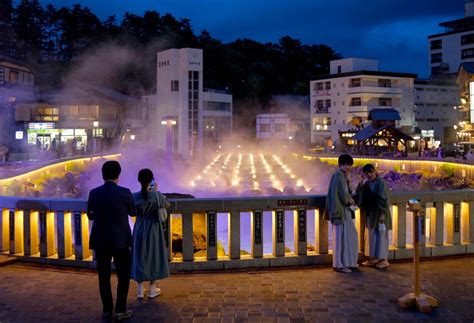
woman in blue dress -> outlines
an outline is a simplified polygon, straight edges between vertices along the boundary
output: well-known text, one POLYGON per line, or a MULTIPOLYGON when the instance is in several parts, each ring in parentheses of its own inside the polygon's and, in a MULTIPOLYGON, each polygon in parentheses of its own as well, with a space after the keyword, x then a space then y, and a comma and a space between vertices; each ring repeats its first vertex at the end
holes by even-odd
POLYGON ((150 286, 148 298, 152 298, 156 297, 162 293, 160 289, 156 287, 156 281, 168 277, 169 273, 168 258, 162 225, 162 221, 166 221, 166 210, 170 205, 169 201, 156 189, 153 173, 150 169, 141 169, 138 174, 138 180, 141 185, 141 191, 132 194, 137 208, 137 219, 133 231, 132 258, 131 278, 137 281, 137 297, 140 299, 144 297, 145 292, 143 282, 150 281, 150 286))

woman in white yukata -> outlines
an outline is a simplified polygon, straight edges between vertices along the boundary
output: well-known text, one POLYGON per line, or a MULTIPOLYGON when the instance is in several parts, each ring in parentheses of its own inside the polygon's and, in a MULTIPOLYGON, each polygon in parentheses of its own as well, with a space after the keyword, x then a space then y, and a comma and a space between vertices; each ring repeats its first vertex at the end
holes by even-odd
POLYGON ((365 246, 365 255, 370 258, 361 265, 368 266, 373 266, 380 269, 389 267, 388 257, 389 243, 389 231, 392 230, 392 223, 390 211, 389 194, 389 190, 386 183, 378 174, 375 168, 372 164, 367 164, 363 166, 363 172, 368 181, 364 183, 359 184, 357 191, 361 207, 365 211, 366 217, 365 246))

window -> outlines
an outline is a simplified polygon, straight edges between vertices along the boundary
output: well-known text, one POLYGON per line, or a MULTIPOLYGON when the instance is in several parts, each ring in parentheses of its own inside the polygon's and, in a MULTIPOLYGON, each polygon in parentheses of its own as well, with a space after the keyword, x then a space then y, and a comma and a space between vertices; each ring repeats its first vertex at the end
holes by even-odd
POLYGON ((438 63, 442 62, 442 53, 433 53, 435 54, 431 54, 431 63, 438 63))
POLYGON ((330 108, 331 106, 331 100, 325 100, 325 104, 326 108, 330 108))
POLYGON ((352 98, 350 102, 350 106, 361 106, 361 98, 359 97, 354 97, 356 98, 352 98))
MULTIPOLYGON (((432 50, 441 49, 442 47, 442 40, 440 39, 438 40, 432 40, 430 43, 430 49, 432 50)), ((462 39, 461 42, 462 44, 462 39)))
POLYGON ((4 67, 0 67, 0 84, 4 84, 5 82, 5 74, 4 67))
POLYGON ((461 55, 461 59, 470 58, 474 57, 474 48, 468 48, 470 49, 466 49, 462 50, 461 55))
POLYGON ((474 44, 474 34, 467 34, 469 35, 465 35, 461 36, 461 45, 474 44))
POLYGON ((331 88, 331 83, 332 82, 329 81, 325 82, 325 88, 326 90, 330 90, 331 88))
POLYGON ((320 91, 324 89, 323 86, 323 82, 319 82, 317 83, 316 84, 316 90, 320 91))
POLYGON ((171 91, 174 92, 178 92, 179 90, 179 81, 177 80, 171 80, 171 91))
POLYGON ((9 82, 12 83, 17 83, 18 79, 18 73, 13 71, 10 71, 9 74, 9 82))
POLYGON ((324 107, 324 100, 317 100, 317 108, 319 109, 323 109, 324 107))
POLYGON ((380 98, 378 99, 379 105, 380 106, 391 106, 392 104, 392 99, 390 98, 380 98))
POLYGON ((354 78, 356 79, 351 79, 349 85, 349 87, 360 87, 361 85, 361 79, 359 78, 354 78))
POLYGON ((338 74, 342 72, 342 67, 340 66, 337 67, 337 72, 338 74))
POLYGON ((378 87, 390 88, 392 85, 392 83, 390 79, 378 79, 378 87))

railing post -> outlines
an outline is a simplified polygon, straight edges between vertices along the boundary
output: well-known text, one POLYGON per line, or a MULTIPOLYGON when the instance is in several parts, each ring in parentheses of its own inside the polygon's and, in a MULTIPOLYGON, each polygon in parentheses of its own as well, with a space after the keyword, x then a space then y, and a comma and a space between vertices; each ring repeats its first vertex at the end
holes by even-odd
POLYGON ((431 235, 430 239, 431 243, 437 246, 441 246, 443 245, 444 223, 444 202, 435 202, 435 210, 434 215, 435 219, 433 219, 433 213, 432 211, 431 218, 431 235))
POLYGON ((0 252, 7 251, 9 250, 9 210, 7 209, 2 209, 0 220, 0 252))
POLYGON ((90 257, 91 253, 89 246, 89 222, 88 218, 86 214, 78 211, 74 212, 74 225, 75 259, 78 260, 82 260, 90 257))
POLYGON ((280 209, 272 212, 273 219, 272 223, 273 247, 273 256, 278 257, 286 256, 285 255, 285 214, 284 210, 280 209))
POLYGON ((194 255, 193 232, 193 213, 182 213, 182 241, 183 257, 183 261, 194 261, 194 255))
POLYGON ((66 213, 63 211, 56 211, 57 221, 57 232, 58 254, 58 258, 67 258, 73 255, 72 248, 72 236, 71 217, 71 213, 66 213))
POLYGON ((263 258, 263 214, 262 210, 256 210, 251 213, 251 232, 252 248, 251 252, 253 258, 263 258))
POLYGON ((399 203, 392 206, 393 226, 393 243, 396 248, 406 248, 406 205, 403 203, 399 203))
POLYGON ((467 220, 464 226, 466 228, 465 231, 465 241, 469 243, 474 243, 474 202, 469 202, 469 209, 466 216, 467 220))
POLYGON ((234 210, 229 213, 229 229, 228 233, 229 237, 229 255, 230 259, 240 259, 240 210, 234 211, 234 210))
POLYGON ((358 251, 360 252, 364 252, 365 246, 364 240, 365 238, 365 216, 363 216, 363 213, 359 207, 354 213, 355 217, 354 221, 358 235, 358 251))
POLYGON ((444 210, 444 216, 446 220, 446 228, 447 230, 446 243, 455 245, 460 243, 461 219, 461 205, 458 203, 445 203, 444 210))
MULTIPOLYGON (((171 261, 172 259, 171 255, 172 255, 171 241, 171 237, 172 235, 170 234, 171 230, 171 221, 172 215, 173 214, 169 213, 167 218, 166 221, 162 222, 162 227, 164 236, 165 244, 167 251, 168 256, 168 260, 171 261)), ((132 218, 135 219, 136 219, 136 217, 132 218)))
POLYGON ((216 212, 212 211, 207 211, 206 214, 206 218, 207 236, 206 240, 207 244, 207 260, 216 260, 217 258, 217 216, 216 212))
POLYGON ((38 225, 38 211, 23 210, 24 219, 24 223, 23 221, 24 227, 24 252, 25 256, 28 255, 34 255, 39 252, 39 248, 38 225))
POLYGON ((328 254, 328 233, 329 221, 323 219, 323 215, 319 209, 315 209, 315 251, 319 254, 328 254))
POLYGON ((307 255, 307 213, 306 209, 293 210, 294 214, 294 250, 296 255, 307 255))
POLYGON ((55 254, 54 237, 54 213, 49 211, 39 211, 40 233, 40 257, 47 257, 51 256, 55 254))
POLYGON ((10 230, 9 234, 10 240, 10 254, 14 254, 23 253, 24 250, 23 245, 23 212, 18 210, 9 210, 9 220, 10 230))

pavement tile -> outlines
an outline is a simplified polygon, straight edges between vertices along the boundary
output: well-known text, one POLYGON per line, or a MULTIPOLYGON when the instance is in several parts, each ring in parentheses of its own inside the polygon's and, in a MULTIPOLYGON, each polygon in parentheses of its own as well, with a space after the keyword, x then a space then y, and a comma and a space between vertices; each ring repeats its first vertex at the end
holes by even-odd
MULTIPOLYGON (((392 263, 390 270, 383 272, 365 268, 352 275, 340 275, 329 268, 309 268, 274 270, 252 273, 242 272, 175 275, 158 283, 164 294, 153 300, 145 299, 139 302, 136 298, 136 284, 131 284, 128 301, 135 314, 131 322, 157 321, 162 322, 319 322, 431 321, 435 320, 473 322, 474 313, 471 309, 474 302, 474 276, 472 272, 474 257, 462 257, 421 263, 423 278, 421 287, 424 292, 439 298, 441 307, 428 314, 419 313, 416 309, 401 310, 397 303, 397 298, 412 291, 412 265, 408 263, 392 263), (451 280, 446 284, 446 276, 451 280)), ((0 268, 0 322, 91 322, 100 321, 101 306, 98 290, 96 272, 27 265, 17 262, 0 268)), ((116 279, 113 275, 112 286, 116 289, 116 279)))

